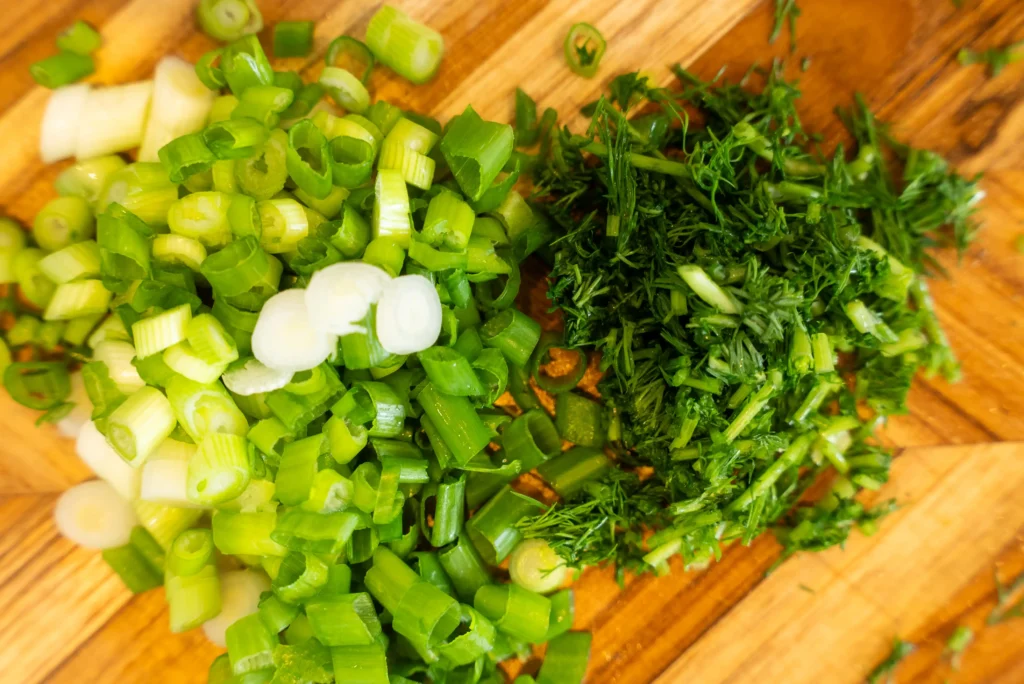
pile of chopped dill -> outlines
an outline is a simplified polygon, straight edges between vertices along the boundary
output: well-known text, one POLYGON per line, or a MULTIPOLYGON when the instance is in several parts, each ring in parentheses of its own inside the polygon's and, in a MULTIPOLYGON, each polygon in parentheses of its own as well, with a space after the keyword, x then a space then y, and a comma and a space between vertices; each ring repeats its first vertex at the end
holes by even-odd
POLYGON ((855 526, 869 534, 893 502, 867 508, 855 498, 862 489, 875 490, 887 481, 892 454, 872 437, 887 416, 904 413, 911 382, 920 370, 956 381, 960 370, 936 317, 925 279, 942 271, 930 250, 950 246, 962 251, 972 236, 978 179, 962 178, 934 153, 910 148, 892 139, 862 101, 839 113, 856 146, 837 145, 830 156, 816 151, 821 141, 803 128, 796 107, 800 90, 775 67, 750 71, 740 84, 706 82, 677 66, 681 89, 653 88, 637 73, 615 77, 608 94, 584 109, 592 119, 585 136, 557 130, 534 169, 534 203, 547 211, 557 235, 550 248, 549 298, 564 320, 564 346, 599 352, 604 375, 597 389, 609 408, 609 442, 619 466, 566 500, 519 524, 526 536, 546 538, 567 561, 578 566, 614 562, 620 571, 665 570, 676 553, 692 568, 707 564, 731 541, 749 542, 771 528, 788 554, 842 544, 855 526), (826 493, 809 502, 804 494, 825 477, 826 493))

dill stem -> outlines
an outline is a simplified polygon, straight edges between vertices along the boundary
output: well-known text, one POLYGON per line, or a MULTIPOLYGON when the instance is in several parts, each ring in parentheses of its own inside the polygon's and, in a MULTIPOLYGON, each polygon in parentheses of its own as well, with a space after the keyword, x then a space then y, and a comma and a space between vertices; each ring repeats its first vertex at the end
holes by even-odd
MULTIPOLYGON (((688 166, 683 163, 665 160, 630 152, 630 162, 635 168, 664 174, 681 178, 690 178, 691 174, 688 166)), ((601 158, 607 157, 609 153, 607 145, 597 142, 592 142, 582 149, 601 158)))

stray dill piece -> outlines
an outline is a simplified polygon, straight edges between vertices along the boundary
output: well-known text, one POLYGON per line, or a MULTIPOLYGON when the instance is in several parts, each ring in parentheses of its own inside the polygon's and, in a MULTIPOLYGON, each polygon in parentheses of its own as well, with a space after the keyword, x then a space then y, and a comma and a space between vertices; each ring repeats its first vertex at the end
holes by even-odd
POLYGON ((915 645, 897 637, 894 639, 892 649, 889 655, 877 666, 868 674, 867 681, 870 684, 890 684, 895 681, 894 676, 895 671, 900 662, 912 653, 915 649, 915 645))
POLYGON ((1012 618, 1019 617, 1024 617, 1024 594, 1014 604, 1014 599, 1024 587, 1024 571, 1013 580, 1005 585, 1000 582, 996 575, 997 603, 985 621, 990 625, 998 624, 1012 618))
POLYGON ((775 0, 774 19, 773 28, 769 38, 769 43, 773 44, 781 34, 784 26, 788 25, 790 36, 790 53, 795 52, 796 48, 796 20, 800 16, 801 11, 795 0, 775 0))
POLYGON ((974 631, 969 627, 965 625, 960 625, 953 632, 947 642, 946 647, 946 652, 950 657, 950 661, 954 670, 959 669, 960 661, 963 653, 974 639, 974 631))
POLYGON ((986 65, 990 77, 996 77, 1010 64, 1024 60, 1024 40, 1020 40, 1001 47, 991 48, 981 51, 977 51, 967 48, 960 49, 957 57, 960 64, 964 66, 978 64, 986 65))

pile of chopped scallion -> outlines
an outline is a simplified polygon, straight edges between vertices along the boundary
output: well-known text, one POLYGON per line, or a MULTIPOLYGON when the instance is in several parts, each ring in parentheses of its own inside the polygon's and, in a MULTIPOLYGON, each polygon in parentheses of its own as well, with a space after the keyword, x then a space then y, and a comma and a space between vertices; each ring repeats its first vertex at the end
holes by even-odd
MULTIPOLYGON (((366 84, 377 62, 418 84, 433 79, 444 53, 442 36, 387 5, 372 16, 364 42, 345 35, 331 42, 319 81, 306 84, 295 71, 275 71, 254 34, 264 23, 253 0, 201 0, 196 15, 206 33, 227 43, 191 65, 171 56, 159 62, 153 80, 108 87, 74 84, 82 70, 49 68, 44 85, 55 88, 42 123, 43 161, 78 157, 56 180, 58 195, 35 217, 31 248, 16 222, 0 219, 0 271, 14 320, 2 343, 4 384, 12 397, 77 439, 78 454, 99 478, 66 491, 55 509, 58 529, 74 542, 97 550, 134 593, 164 585, 173 632, 201 627, 227 651, 210 667, 210 683, 503 682, 498 663, 548 643, 536 683, 580 683, 586 670, 591 635, 574 631, 569 569, 614 560, 620 569, 665 571, 675 555, 696 567, 721 553, 722 544, 775 528, 789 551, 840 544, 855 524, 867 529, 885 510, 863 508, 852 496, 885 481, 890 456, 868 442, 874 422, 857 414, 858 403, 883 416, 902 408, 910 379, 920 365, 952 374, 955 367, 922 281, 929 247, 948 223, 965 237, 975 189, 933 157, 892 144, 865 110, 850 117, 861 148, 855 161, 812 159, 792 104, 797 92, 772 70, 762 93, 700 82, 682 71, 683 93, 653 88, 636 73, 614 79, 610 95, 586 107, 594 122, 585 137, 554 129, 557 114, 516 93, 516 127, 482 120, 471 107, 446 124, 371 97, 366 84), (551 264, 551 297, 563 314, 566 335, 551 333, 516 307, 523 262, 533 254, 551 264), (806 487, 829 467, 840 473, 823 502, 794 507, 806 487), (600 394, 578 388, 594 349, 603 353, 600 394), (544 502, 516 491, 517 476, 532 470, 547 487, 544 502), (894 179, 880 151, 886 144, 904 156, 906 171, 894 179), (514 187, 523 172, 538 188, 528 201, 514 187), (704 109, 706 127, 690 127, 687 107, 704 109), (554 420, 537 399, 553 397, 554 420), (118 156, 138 146, 138 162, 118 156)), ((570 69, 593 76, 607 44, 593 26, 578 24, 564 42, 570 69)), ((281 22, 273 30, 275 56, 307 56, 312 49, 312 22, 281 22)), ((77 24, 69 34, 92 51, 99 41, 77 24)))

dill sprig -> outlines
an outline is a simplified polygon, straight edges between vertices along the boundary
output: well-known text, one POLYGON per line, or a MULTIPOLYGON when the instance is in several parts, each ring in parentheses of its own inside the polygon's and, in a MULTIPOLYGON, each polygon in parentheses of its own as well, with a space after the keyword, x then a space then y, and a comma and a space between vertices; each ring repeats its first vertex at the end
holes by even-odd
POLYGON ((894 638, 893 645, 890 654, 874 669, 868 675, 867 680, 869 684, 879 684, 883 682, 890 683, 894 681, 893 677, 896 669, 900 662, 912 653, 915 649, 915 645, 899 638, 894 638))
POLYGON ((622 432, 615 444, 619 468, 575 497, 521 523, 525 536, 546 538, 572 565, 614 562, 620 570, 664 570, 669 557, 679 554, 693 567, 719 556, 725 542, 749 542, 770 528, 784 546, 784 555, 843 544, 854 528, 870 532, 894 504, 866 507, 853 499, 860 489, 878 489, 887 480, 891 454, 872 442, 875 421, 904 411, 912 378, 922 369, 955 380, 959 369, 935 315, 924 277, 942 272, 930 250, 947 245, 963 251, 973 234, 977 180, 956 175, 939 156, 897 143, 861 100, 840 113, 856 142, 855 155, 838 146, 828 157, 817 151, 818 139, 805 131, 796 108, 800 90, 775 68, 750 71, 740 83, 706 82, 677 66, 680 90, 653 88, 637 73, 614 78, 608 94, 585 108, 592 118, 585 136, 558 130, 535 177, 535 201, 556 227, 548 294, 564 321, 566 344, 601 353, 601 397, 618 416, 622 432), (829 470, 840 472, 825 497, 814 503, 802 501, 807 489, 829 470), (651 103, 639 116, 630 111, 638 100, 651 103))
POLYGON ((1024 59, 1024 39, 999 47, 978 51, 967 48, 961 49, 958 54, 958 62, 963 66, 978 64, 982 64, 986 66, 990 77, 997 77, 1008 65, 1024 59))

